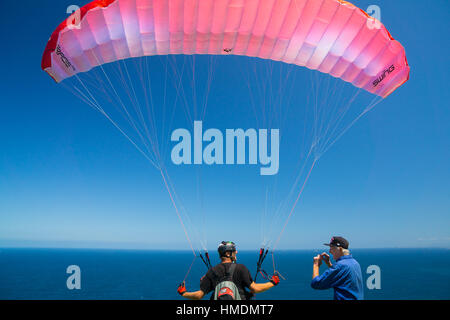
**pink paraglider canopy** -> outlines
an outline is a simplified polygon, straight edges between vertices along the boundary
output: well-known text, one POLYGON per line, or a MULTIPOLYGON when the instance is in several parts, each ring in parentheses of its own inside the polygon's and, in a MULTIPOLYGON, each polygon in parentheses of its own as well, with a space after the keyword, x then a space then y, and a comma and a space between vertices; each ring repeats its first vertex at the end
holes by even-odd
POLYGON ((59 82, 80 72, 85 72, 99 65, 127 58, 157 55, 180 54, 242 55, 280 61, 305 67, 332 75, 382 97, 387 96, 409 79, 409 68, 402 45, 392 37, 381 23, 350 3, 337 0, 143 0, 96 0, 79 10, 80 24, 73 26, 74 17, 70 17, 57 28, 49 40, 42 59, 42 68, 59 82))

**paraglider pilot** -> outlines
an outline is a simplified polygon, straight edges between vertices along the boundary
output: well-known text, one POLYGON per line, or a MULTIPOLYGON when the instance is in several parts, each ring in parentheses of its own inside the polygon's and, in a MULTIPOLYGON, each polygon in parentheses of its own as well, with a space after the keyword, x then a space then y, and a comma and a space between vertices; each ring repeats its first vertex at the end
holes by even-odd
POLYGON ((178 288, 178 293, 188 299, 197 300, 201 299, 210 292, 214 292, 211 296, 211 300, 246 300, 251 298, 253 294, 264 292, 277 285, 280 281, 278 275, 274 275, 265 283, 255 283, 249 271, 245 265, 236 263, 238 250, 236 250, 236 246, 233 242, 223 241, 218 247, 218 251, 221 261, 221 263, 209 269, 207 273, 201 278, 200 285, 200 290, 193 292, 187 292, 184 281, 178 288))

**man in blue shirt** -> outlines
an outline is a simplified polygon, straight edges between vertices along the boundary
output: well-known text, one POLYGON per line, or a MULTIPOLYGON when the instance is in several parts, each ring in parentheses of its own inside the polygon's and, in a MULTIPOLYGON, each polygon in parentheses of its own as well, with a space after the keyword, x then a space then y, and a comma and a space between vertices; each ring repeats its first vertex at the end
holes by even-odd
POLYGON ((330 256, 325 252, 314 257, 313 273, 311 285, 312 289, 334 289, 334 300, 363 300, 363 284, 361 268, 359 264, 351 255, 348 249, 349 244, 347 240, 342 237, 332 237, 330 243, 325 245, 330 247, 329 251, 335 260, 335 264, 332 264, 330 260, 330 256), (319 275, 319 269, 323 260, 329 268, 321 275, 319 275))

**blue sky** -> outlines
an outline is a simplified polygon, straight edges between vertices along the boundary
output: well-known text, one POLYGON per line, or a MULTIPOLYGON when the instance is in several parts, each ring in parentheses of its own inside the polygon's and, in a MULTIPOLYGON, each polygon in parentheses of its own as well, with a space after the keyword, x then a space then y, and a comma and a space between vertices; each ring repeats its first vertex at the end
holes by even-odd
MULTIPOLYGON (((2 2, 0 35, 4 42, 0 53, 2 64, 0 134, 0 246, 34 246, 178 249, 190 249, 159 174, 131 144, 102 117, 55 83, 40 68, 40 59, 48 37, 65 15, 66 9, 73 1, 48 1, 2 2)), ((354 1, 361 9, 375 3, 381 7, 382 21, 394 37, 405 46, 412 77, 407 83, 360 120, 320 159, 312 172, 301 199, 279 244, 280 249, 319 247, 333 235, 344 235, 353 247, 450 247, 449 120, 448 60, 449 5, 447 1, 354 1)), ((202 181, 206 222, 196 224, 207 240, 208 249, 213 249, 220 240, 230 239, 247 249, 255 249, 261 244, 260 229, 261 212, 253 201, 264 202, 265 193, 256 194, 260 179, 253 168, 246 166, 241 168, 206 168, 202 181), (247 197, 242 190, 254 187, 255 192, 247 197)), ((234 91, 229 79, 217 78, 225 84, 222 91, 210 99, 211 110, 221 110, 220 105, 245 100, 246 91, 234 91)), ((195 186, 188 174, 176 168, 169 168, 180 182, 177 188, 188 205, 196 199, 195 186)), ((219 113, 211 116, 206 126, 222 129, 243 126, 247 123, 237 115, 224 119, 225 114, 219 113)), ((299 78, 298 87, 306 80, 299 78)))

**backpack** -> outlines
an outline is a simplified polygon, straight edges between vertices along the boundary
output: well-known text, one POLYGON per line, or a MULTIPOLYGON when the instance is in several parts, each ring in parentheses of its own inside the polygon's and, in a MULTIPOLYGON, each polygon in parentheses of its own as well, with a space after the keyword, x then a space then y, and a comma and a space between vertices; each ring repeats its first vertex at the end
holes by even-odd
POLYGON ((219 277, 212 269, 212 271, 216 278, 216 282, 214 294, 214 300, 241 300, 240 294, 238 289, 236 285, 233 281, 233 274, 236 267, 236 263, 232 263, 226 273, 223 277, 219 277))

